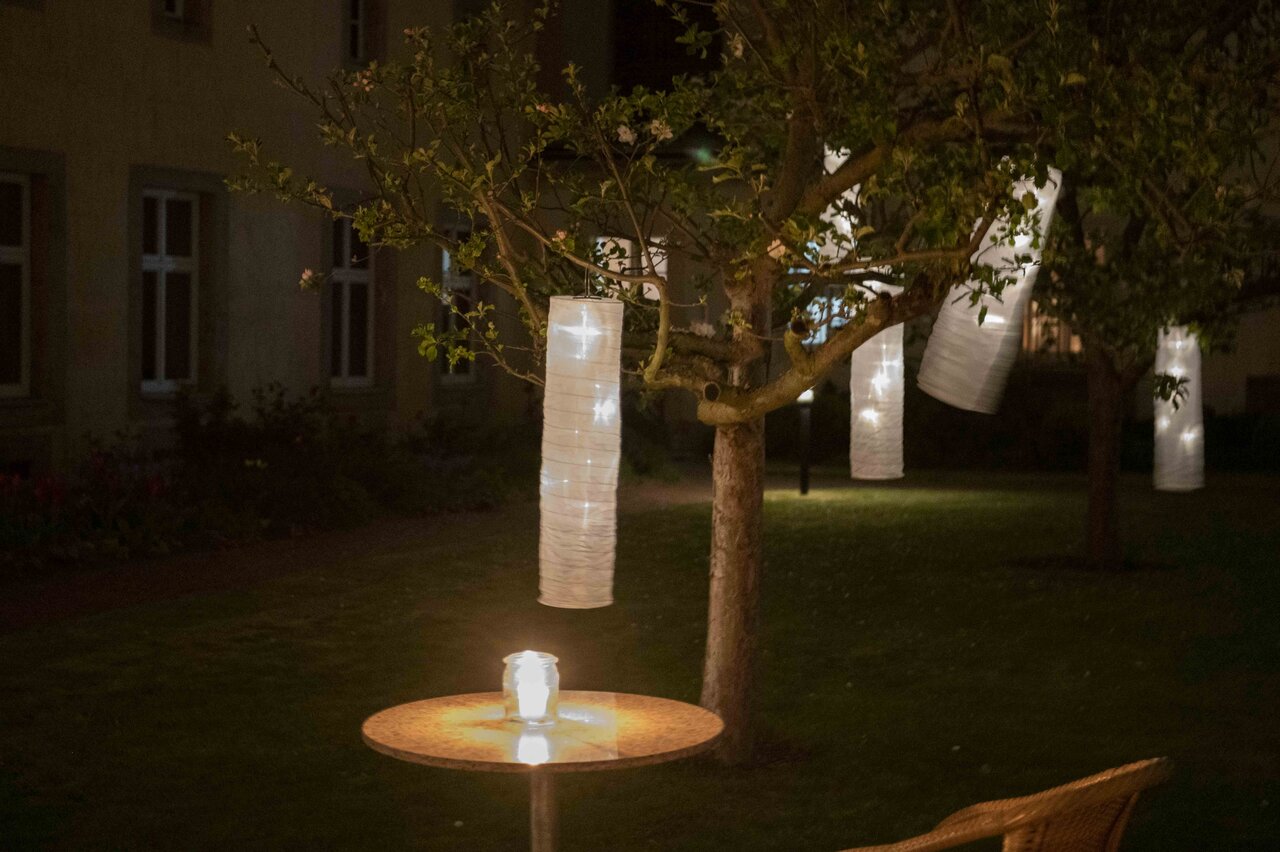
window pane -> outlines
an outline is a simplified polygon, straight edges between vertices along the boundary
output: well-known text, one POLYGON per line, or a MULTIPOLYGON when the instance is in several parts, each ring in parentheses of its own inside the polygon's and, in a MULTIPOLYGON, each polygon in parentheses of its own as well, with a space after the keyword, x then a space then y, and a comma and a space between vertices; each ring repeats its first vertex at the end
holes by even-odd
POLYGON ((345 238, 348 222, 342 219, 338 219, 333 221, 332 234, 332 265, 336 268, 347 268, 345 238))
POLYGON ((192 257, 193 235, 193 204, 190 200, 168 199, 166 203, 166 239, 165 254, 180 257, 192 257))
POLYGON ((156 380, 157 376, 157 314, 158 302, 157 273, 150 271, 143 271, 142 333, 142 378, 146 381, 156 380))
POLYGON ((192 295, 191 276, 187 273, 170 272, 165 277, 165 379, 184 380, 191 378, 191 352, 192 332, 191 321, 192 295))
POLYGON ((368 268, 369 262, 369 248, 360 238, 358 233, 353 227, 350 231, 351 235, 351 260, 350 265, 352 268, 363 269, 368 268))
POLYGON ((17 183, 0 181, 0 245, 13 246, 20 246, 24 244, 23 224, 22 220, 24 204, 23 193, 23 186, 17 183))
POLYGON ((0 264, 0 384, 16 384, 22 381, 23 340, 22 317, 22 267, 15 264, 0 264))
POLYGON ((343 307, 343 299, 344 285, 340 282, 335 282, 331 288, 330 343, 331 354, 330 363, 330 375, 334 377, 342 377, 342 358, 343 330, 345 323, 343 307))
POLYGON ((363 377, 368 375, 368 345, 369 289, 367 284, 350 283, 350 308, 348 377, 363 377))

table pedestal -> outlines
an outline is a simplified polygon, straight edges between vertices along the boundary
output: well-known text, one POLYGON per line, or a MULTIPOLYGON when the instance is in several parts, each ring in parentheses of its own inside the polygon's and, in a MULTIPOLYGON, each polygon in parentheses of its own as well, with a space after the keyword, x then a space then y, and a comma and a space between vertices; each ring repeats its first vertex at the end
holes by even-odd
POLYGON ((530 832, 532 852, 554 852, 556 837, 557 817, 552 774, 534 769, 530 774, 530 832))

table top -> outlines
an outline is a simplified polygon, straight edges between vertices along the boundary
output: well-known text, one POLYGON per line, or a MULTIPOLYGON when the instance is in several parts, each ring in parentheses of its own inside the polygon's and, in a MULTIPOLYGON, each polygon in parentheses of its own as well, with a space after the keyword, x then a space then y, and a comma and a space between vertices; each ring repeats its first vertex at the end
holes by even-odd
POLYGON ((374 750, 402 760, 445 768, 497 772, 526 772, 536 768, 554 772, 607 770, 662 763, 709 750, 724 729, 719 716, 695 705, 663 698, 612 692, 562 691, 559 698, 559 718, 554 725, 535 728, 505 719, 502 694, 495 692, 447 696, 399 705, 370 716, 361 728, 364 741, 374 750))

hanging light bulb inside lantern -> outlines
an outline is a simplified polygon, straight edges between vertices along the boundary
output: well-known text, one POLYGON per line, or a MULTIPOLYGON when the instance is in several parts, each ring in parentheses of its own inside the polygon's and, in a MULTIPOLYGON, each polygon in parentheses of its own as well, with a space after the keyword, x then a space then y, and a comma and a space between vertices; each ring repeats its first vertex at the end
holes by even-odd
POLYGON ((546 653, 527 650, 504 657, 505 669, 503 683, 504 708, 507 718, 533 726, 553 725, 557 713, 559 686, 559 676, 556 657, 546 653))

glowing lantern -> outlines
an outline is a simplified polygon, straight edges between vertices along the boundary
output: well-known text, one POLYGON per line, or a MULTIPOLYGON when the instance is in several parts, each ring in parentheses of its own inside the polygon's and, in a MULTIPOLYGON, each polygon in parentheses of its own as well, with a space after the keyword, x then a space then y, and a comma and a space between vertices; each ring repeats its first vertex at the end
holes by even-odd
POLYGON ((1201 391, 1201 356, 1196 336, 1185 327, 1175 327, 1159 332, 1154 372, 1186 380, 1176 408, 1173 401, 1155 399, 1154 450, 1154 486, 1158 491, 1187 491, 1202 488, 1204 484, 1203 467, 1204 438, 1201 391))
MULTIPOLYGON (((1041 256, 1040 248, 1033 247, 1029 232, 1014 235, 1014 245, 986 246, 975 255, 972 261, 996 268, 1006 277, 1016 269, 1015 280, 1005 286, 999 300, 987 294, 975 305, 963 296, 951 295, 940 311, 926 347, 918 377, 918 386, 931 396, 958 408, 984 413, 997 411, 1009 374, 1021 345, 1023 316, 1031 296, 1041 256), (1030 262, 1020 262, 1015 258, 1030 256, 1030 262)), ((1063 175, 1051 167, 1046 185, 1038 191, 1031 179, 1016 182, 1012 191, 1017 199, 1029 192, 1036 195, 1039 230, 1042 237, 1048 233, 1063 175)), ((992 235, 1007 235, 1009 223, 998 219, 991 230, 992 235)))
POLYGON ((559 674, 556 666, 557 658, 546 653, 527 650, 504 657, 505 669, 503 683, 504 706, 507 718, 535 726, 554 724, 557 712, 559 685, 559 674))
POLYGON ((903 461, 902 442, 904 383, 903 326, 897 325, 880 332, 852 353, 850 376, 851 410, 850 441, 850 465, 852 479, 890 479, 903 477, 903 461))
POLYGON ((623 309, 621 301, 558 296, 551 299, 547 337, 546 376, 540 486, 540 603, 565 608, 594 608, 611 604, 616 532, 616 497, 620 449, 620 361, 623 309))

